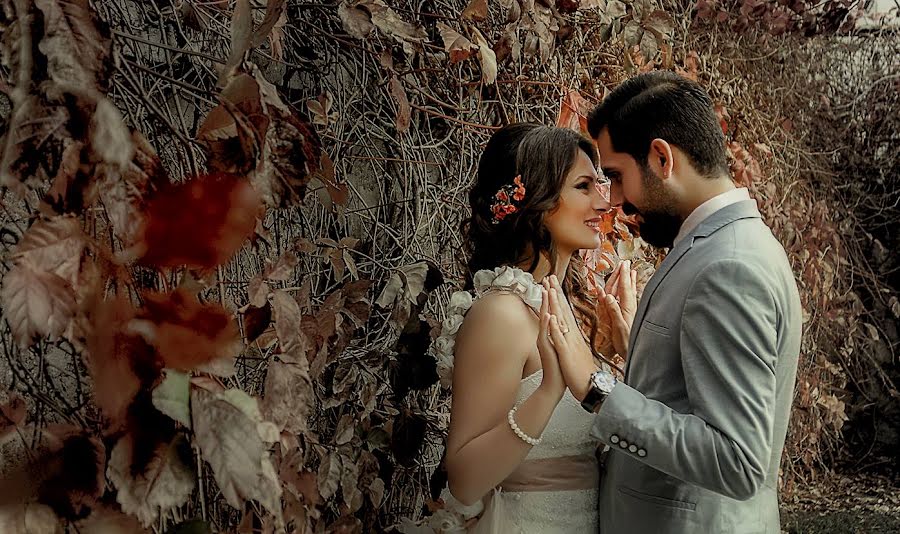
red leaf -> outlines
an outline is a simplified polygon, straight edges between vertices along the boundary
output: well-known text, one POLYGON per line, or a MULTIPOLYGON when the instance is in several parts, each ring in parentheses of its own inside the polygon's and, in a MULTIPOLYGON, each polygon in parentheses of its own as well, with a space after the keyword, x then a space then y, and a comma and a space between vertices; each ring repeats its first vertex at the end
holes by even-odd
POLYGON ((135 321, 130 322, 131 330, 142 335, 146 341, 155 347, 167 367, 188 370, 217 359, 237 356, 241 347, 238 329, 231 315, 219 304, 202 304, 184 288, 178 288, 174 292, 166 294, 154 293, 145 295, 145 304, 135 321))
POLYGON ((560 106, 560 110, 556 126, 564 128, 568 128, 580 132, 587 133, 587 117, 589 105, 588 101, 582 97, 578 91, 570 90, 566 96, 562 99, 560 106))
POLYGON ((259 197, 248 182, 234 175, 222 174, 199 176, 185 183, 171 185, 160 191, 151 200, 148 206, 143 234, 141 263, 162 267, 173 267, 181 265, 197 268, 211 268, 227 262, 253 232, 261 205, 259 197))

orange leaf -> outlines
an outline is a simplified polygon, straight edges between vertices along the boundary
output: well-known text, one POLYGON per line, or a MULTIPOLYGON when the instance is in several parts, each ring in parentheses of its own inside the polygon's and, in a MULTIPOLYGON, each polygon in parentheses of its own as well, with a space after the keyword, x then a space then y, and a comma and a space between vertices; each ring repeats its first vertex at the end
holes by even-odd
POLYGON ((198 268, 211 268, 227 262, 253 232, 261 205, 260 198, 248 182, 233 175, 219 173, 197 177, 185 183, 172 185, 162 190, 152 198, 147 210, 142 243, 143 248, 142 263, 162 267, 173 267, 181 265, 198 268))
POLYGON ((588 101, 582 97, 578 91, 570 90, 565 97, 561 101, 559 114, 556 125, 563 128, 568 128, 583 133, 587 133, 587 116, 590 105, 588 101))
POLYGON ((131 330, 142 335, 146 341, 155 347, 167 367, 188 370, 217 359, 236 356, 241 347, 238 329, 231 315, 219 304, 202 304, 184 288, 179 288, 168 294, 154 293, 145 295, 145 304, 136 319, 130 323, 131 330))

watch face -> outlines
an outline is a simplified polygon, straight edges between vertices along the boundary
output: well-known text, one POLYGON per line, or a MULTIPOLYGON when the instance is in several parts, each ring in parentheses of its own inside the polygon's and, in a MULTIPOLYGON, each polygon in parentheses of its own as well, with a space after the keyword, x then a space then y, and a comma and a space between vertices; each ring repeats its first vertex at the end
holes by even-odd
POLYGON ((592 382, 595 387, 606 394, 610 393, 615 385, 616 381, 613 375, 604 371, 600 371, 592 374, 592 382))

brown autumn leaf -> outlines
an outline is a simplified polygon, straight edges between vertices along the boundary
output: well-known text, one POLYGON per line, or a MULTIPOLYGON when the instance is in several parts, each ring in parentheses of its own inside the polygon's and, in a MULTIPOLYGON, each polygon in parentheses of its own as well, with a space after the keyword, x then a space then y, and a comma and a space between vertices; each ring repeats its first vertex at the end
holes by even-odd
POLYGON ((226 263, 253 233, 261 207, 259 196, 248 181, 233 175, 217 173, 193 178, 183 183, 170 185, 157 192, 148 203, 142 236, 140 260, 142 264, 160 267, 177 267, 183 265, 195 268, 210 268, 226 263))
POLYGON ((260 45, 268 38, 280 19, 285 16, 287 8, 287 0, 267 0, 266 5, 266 10, 264 18, 260 25, 253 33, 250 47, 256 47, 260 45))
POLYGON ((77 283, 79 270, 83 254, 86 248, 86 241, 82 231, 80 222, 74 216, 57 216, 50 219, 37 221, 27 230, 16 248, 13 258, 17 260, 27 260, 31 266, 39 270, 58 275, 70 284, 77 283))
POLYGON ((262 409, 266 419, 272 421, 280 430, 293 434, 304 434, 307 429, 307 420, 314 406, 315 400, 312 384, 309 375, 308 362, 307 357, 303 356, 293 359, 297 363, 271 362, 268 367, 264 389, 265 393, 263 398, 262 409))
POLYGON ((274 264, 266 268, 263 274, 266 279, 276 281, 285 281, 289 279, 293 276, 294 271, 299 263, 299 260, 294 252, 288 251, 281 256, 274 264))
POLYGON ((409 130, 411 118, 411 109, 406 92, 397 76, 393 75, 389 83, 391 96, 396 103, 398 108, 395 122, 398 133, 403 133, 409 130))
POLYGON ((279 439, 278 427, 262 418, 256 399, 237 389, 230 389, 217 394, 212 394, 195 388, 191 393, 192 419, 195 439, 203 457, 211 466, 215 480, 227 502, 235 508, 242 508, 246 499, 255 499, 275 516, 280 517, 281 486, 268 453, 269 445, 279 439))
POLYGON ((217 303, 202 304, 182 286, 170 293, 149 293, 144 296, 144 306, 128 325, 129 331, 141 335, 146 342, 155 347, 166 367, 183 370, 190 370, 217 360, 229 360, 237 356, 242 348, 238 328, 231 314, 217 303))
POLYGON ((329 501, 333 495, 337 492, 339 486, 340 478, 342 472, 341 457, 337 452, 329 452, 322 459, 319 467, 316 480, 319 493, 325 501, 329 501))
POLYGON ((472 42, 479 47, 479 57, 482 68, 482 82, 486 84, 492 84, 496 81, 498 70, 496 55, 482 34, 477 28, 472 27, 472 42))
POLYGON ((4 438, 15 431, 25 420, 27 412, 27 407, 24 399, 15 392, 10 392, 7 396, 6 402, 0 405, 0 444, 4 443, 4 438))
POLYGON ((116 500, 122 507, 122 511, 135 516, 145 526, 149 526, 156 522, 160 514, 167 514, 173 508, 183 505, 191 495, 194 489, 196 476, 190 462, 192 458, 190 445, 184 437, 178 435, 172 442, 159 444, 153 452, 152 457, 142 472, 134 472, 134 442, 132 434, 127 434, 118 440, 112 450, 106 473, 116 490, 116 500))
POLYGON ((55 214, 74 213, 79 213, 87 206, 91 205, 96 199, 97 192, 96 182, 88 172, 86 166, 82 164, 82 157, 87 155, 84 150, 85 144, 80 141, 69 139, 65 144, 56 173, 52 178, 52 183, 42 201, 41 212, 49 217, 55 214))
POLYGON ((358 0, 357 5, 364 7, 371 14, 371 22, 381 31, 401 44, 405 52, 409 55, 415 54, 415 44, 420 44, 427 40, 427 33, 422 25, 407 22, 382 0, 358 0))
POLYGON ((158 189, 169 184, 169 179, 156 152, 143 135, 133 130, 131 137, 134 153, 133 160, 123 172, 111 168, 107 173, 105 166, 100 166, 99 195, 116 236, 120 239, 126 249, 132 247, 139 238, 144 221, 144 214, 147 201, 158 189))
POLYGON ((122 115, 109 99, 101 97, 97 101, 95 110, 91 119, 90 130, 91 147, 94 153, 100 157, 102 161, 121 171, 126 170, 132 161, 135 149, 132 143, 132 137, 128 128, 125 124, 122 115))
POLYGON ((42 158, 35 158, 34 154, 46 153, 64 147, 69 137, 65 125, 69 119, 66 109, 61 106, 47 106, 35 95, 27 95, 24 99, 15 103, 12 115, 1 138, 4 149, 0 157, 0 184, 9 188, 20 196, 24 196, 26 189, 23 184, 37 184, 43 182, 42 158))
POLYGON ((642 22, 643 27, 653 32, 661 43, 671 38, 674 33, 675 22, 671 15, 662 10, 654 10, 645 17, 642 22))
POLYGON ((471 0, 461 14, 461 19, 475 22, 487 20, 488 12, 487 0, 471 0))
POLYGON ((267 300, 262 307, 257 307, 252 305, 247 307, 242 316, 243 317, 244 335, 247 343, 251 343, 260 337, 268 328, 272 319, 272 307, 267 300))
POLYGON ((301 330, 301 310, 295 299, 283 290, 277 289, 272 293, 272 306, 275 323, 275 329, 280 343, 282 355, 291 355, 292 359, 285 361, 294 361, 304 357, 308 349, 308 342, 301 330))
POLYGON ((62 523, 52 508, 44 504, 33 502, 11 504, 0 506, 0 532, 22 534, 63 534, 65 530, 62 523))
POLYGON ((444 23, 437 23, 437 27, 443 41, 445 51, 449 53, 451 65, 460 62, 470 57, 479 50, 478 46, 474 44, 468 39, 444 23))
POLYGON ((342 0, 338 6, 338 15, 345 31, 352 36, 358 39, 364 39, 368 37, 375 28, 371 21, 371 17, 368 12, 357 5, 357 1, 352 3, 347 0, 342 0))
POLYGON ((556 123, 557 127, 568 128, 581 133, 587 133, 587 116, 589 112, 590 104, 577 90, 570 90, 561 101, 559 115, 556 123))
POLYGON ((111 63, 110 52, 111 42, 108 27, 100 24, 95 11, 90 8, 88 0, 35 0, 35 4, 42 14, 44 33, 37 47, 47 57, 47 74, 64 91, 82 95, 90 95, 98 92, 105 93, 110 77, 111 63))
POLYGON ((158 375, 159 364, 154 350, 139 336, 125 332, 136 311, 126 297, 116 296, 111 300, 99 302, 88 311, 87 352, 82 356, 93 383, 92 389, 95 402, 114 427, 124 421, 127 409, 143 383, 152 383, 158 375), (141 376, 137 374, 136 369, 142 370, 141 376))
POLYGON ((271 291, 270 287, 264 280, 262 274, 259 274, 250 279, 248 283, 247 289, 249 300, 249 304, 258 308, 263 306, 267 301, 268 296, 271 291))
POLYGON ((9 323, 14 340, 22 348, 30 346, 36 337, 56 338, 63 334, 77 310, 75 294, 70 284, 58 275, 44 271, 25 260, 19 262, 8 271, 4 277, 0 297, 5 317, 9 323))
POLYGON ((94 534, 149 534, 151 532, 141 526, 137 518, 107 506, 95 507, 88 517, 76 523, 79 532, 94 534))
POLYGON ((236 0, 231 22, 231 50, 218 80, 218 87, 225 87, 234 74, 236 69, 242 60, 244 55, 251 46, 252 30, 252 15, 249 0, 236 0))

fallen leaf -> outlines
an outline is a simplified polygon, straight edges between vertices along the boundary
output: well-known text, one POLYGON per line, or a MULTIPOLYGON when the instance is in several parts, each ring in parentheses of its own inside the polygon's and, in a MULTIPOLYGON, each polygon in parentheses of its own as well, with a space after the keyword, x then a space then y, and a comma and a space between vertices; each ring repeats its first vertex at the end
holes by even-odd
POLYGON ((135 473, 133 469, 133 455, 134 445, 132 436, 128 434, 119 439, 112 451, 107 469, 107 476, 117 490, 116 499, 124 512, 134 515, 145 527, 157 522, 160 514, 167 515, 171 509, 181 506, 187 502, 194 490, 196 477, 190 462, 192 458, 190 445, 183 436, 176 437, 173 441, 157 446, 150 461, 141 472, 135 473))
POLYGON ((286 0, 266 0, 266 10, 264 18, 259 27, 253 33, 250 46, 256 47, 262 44, 269 36, 273 29, 281 18, 285 15, 287 8, 287 4, 286 0))
POLYGON ((479 50, 478 46, 474 44, 468 39, 444 23, 437 23, 437 28, 443 41, 445 51, 449 53, 450 57, 450 63, 453 64, 460 62, 470 57, 479 50))
POLYGON ((242 60, 244 55, 251 46, 252 30, 252 15, 249 0, 236 0, 231 22, 231 50, 218 80, 219 87, 225 87, 228 83, 238 66, 242 60))
POLYGON ((364 39, 369 36, 374 29, 370 16, 367 11, 355 5, 353 5, 347 0, 342 0, 338 6, 338 15, 345 31, 352 36, 358 39, 364 39))
POLYGON ((464 20, 475 21, 485 21, 488 15, 488 6, 486 0, 471 0, 461 14, 461 18, 464 20))
POLYGON ((304 434, 307 429, 307 420, 314 406, 315 399, 312 384, 309 375, 308 360, 304 357, 295 359, 297 363, 271 362, 268 367, 264 389, 262 409, 267 419, 273 422, 280 430, 295 434, 304 434))
POLYGON ((58 86, 66 91, 82 95, 105 93, 110 78, 111 64, 110 52, 111 42, 108 27, 100 24, 96 14, 89 6, 88 0, 36 0, 35 4, 42 14, 43 36, 37 46, 46 58, 48 75, 58 86))
POLYGON ((327 453, 320 463, 317 476, 317 481, 319 493, 324 501, 329 501, 336 492, 339 486, 340 478, 342 472, 341 459, 340 455, 335 452, 333 453, 327 453))
POLYGON ((235 508, 241 508, 246 499, 255 499, 275 516, 280 517, 281 486, 269 456, 267 443, 278 440, 278 431, 272 424, 263 420, 256 400, 240 390, 231 389, 215 395, 195 388, 191 393, 191 404, 194 435, 203 457, 210 465, 215 479, 226 501, 235 508))
POLYGON ((493 84, 497 77, 498 69, 496 56, 493 50, 488 44, 482 33, 478 29, 473 27, 472 30, 472 39, 474 44, 478 46, 479 50, 479 57, 482 68, 482 82, 486 84, 493 84))
POLYGON ((411 108, 405 91, 397 76, 392 76, 389 83, 390 87, 390 93, 392 97, 397 105, 397 113, 395 123, 398 133, 404 133, 410 128, 410 120, 411 108))
POLYGON ((17 263, 4 275, 0 299, 2 300, 3 314, 9 323, 13 338, 18 345, 23 348, 30 346, 36 338, 48 337, 53 340, 63 334, 73 317, 77 309, 74 292, 70 284, 58 275, 40 270, 25 260, 17 263))

